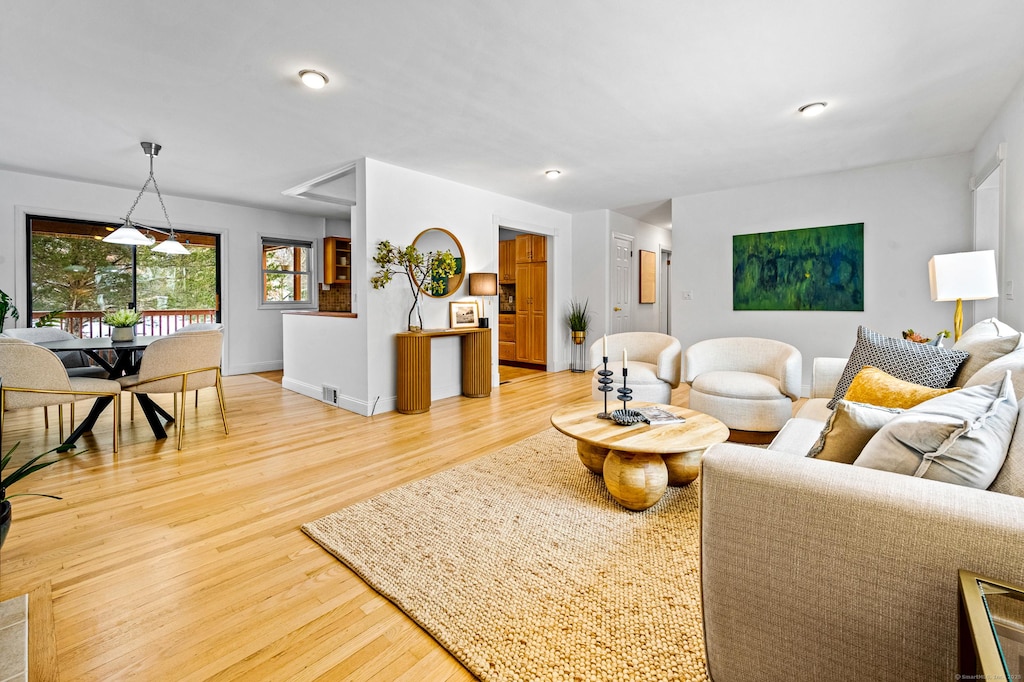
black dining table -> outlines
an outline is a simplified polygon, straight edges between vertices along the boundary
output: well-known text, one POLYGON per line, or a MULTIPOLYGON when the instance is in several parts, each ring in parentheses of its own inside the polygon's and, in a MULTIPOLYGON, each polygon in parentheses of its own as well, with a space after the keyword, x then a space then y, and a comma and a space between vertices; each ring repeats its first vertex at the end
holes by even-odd
MULTIPOLYGON (((53 351, 83 351, 107 372, 110 379, 115 380, 120 377, 137 373, 143 351, 154 341, 163 337, 157 336, 135 336, 131 341, 114 341, 109 337, 80 338, 37 343, 53 351), (113 354, 113 363, 110 359, 113 354)), ((174 417, 158 405, 146 394, 136 393, 135 396, 150 425, 155 437, 159 440, 167 437, 161 417, 168 423, 174 422, 174 417)), ((99 416, 112 401, 111 397, 99 397, 86 417, 57 450, 65 451, 73 447, 82 434, 92 430, 99 416)))

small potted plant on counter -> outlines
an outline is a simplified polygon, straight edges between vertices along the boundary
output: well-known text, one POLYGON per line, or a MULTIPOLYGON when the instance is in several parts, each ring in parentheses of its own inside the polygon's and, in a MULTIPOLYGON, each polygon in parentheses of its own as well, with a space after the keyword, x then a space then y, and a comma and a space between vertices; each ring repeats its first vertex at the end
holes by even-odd
POLYGON ((5 318, 9 317, 14 320, 19 319, 19 312, 12 298, 0 289, 0 333, 3 332, 5 318))
POLYGON ((109 326, 113 328, 111 334, 112 341, 131 341, 134 337, 134 327, 142 320, 142 314, 133 309, 121 309, 105 314, 102 321, 109 326))

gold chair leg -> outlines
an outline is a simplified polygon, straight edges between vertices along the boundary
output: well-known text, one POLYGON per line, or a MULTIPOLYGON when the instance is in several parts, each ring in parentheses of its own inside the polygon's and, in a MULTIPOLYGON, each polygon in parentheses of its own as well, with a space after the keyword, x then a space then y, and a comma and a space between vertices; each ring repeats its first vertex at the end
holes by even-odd
POLYGON ((175 414, 175 425, 178 432, 177 449, 181 451, 183 443, 185 415, 185 411, 187 391, 187 374, 182 374, 182 384, 181 395, 182 395, 180 420, 178 417, 177 410, 177 393, 174 394, 175 414))
POLYGON ((216 388, 220 410, 225 434, 228 434, 228 426, 226 418, 226 411, 222 388, 221 376, 218 370, 216 381, 216 388))
POLYGON ((130 405, 130 419, 133 423, 135 414, 135 402, 134 398, 135 394, 131 392, 130 405))
MULTIPOLYGON (((177 410, 178 404, 178 397, 177 393, 173 393, 173 411, 172 413, 174 417, 175 421, 177 421, 178 409, 177 410)), ((182 402, 184 407, 184 392, 183 394, 182 402)))
POLYGON ((70 413, 69 428, 73 433, 75 426, 74 424, 75 420, 75 403, 73 400, 70 406, 70 413))
POLYGON ((64 433, 63 404, 59 404, 58 407, 59 433, 59 438, 62 444, 65 438, 64 433))
POLYGON ((120 394, 114 394, 113 415, 113 450, 115 455, 118 453, 119 441, 120 415, 121 407, 121 399, 120 394))

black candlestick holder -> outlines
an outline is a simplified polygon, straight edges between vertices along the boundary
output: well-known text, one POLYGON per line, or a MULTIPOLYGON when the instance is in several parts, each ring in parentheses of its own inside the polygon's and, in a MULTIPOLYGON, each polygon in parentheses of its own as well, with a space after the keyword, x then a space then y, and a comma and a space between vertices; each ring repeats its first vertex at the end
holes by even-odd
POLYGON ((618 390, 618 398, 622 401, 623 405, 622 409, 625 411, 628 410, 628 402, 632 400, 631 393, 632 393, 632 389, 627 388, 627 380, 628 372, 626 367, 623 367, 622 372, 623 380, 622 385, 618 390))
POLYGON ((597 382, 600 384, 599 389, 604 395, 604 410, 596 416, 599 418, 604 419, 612 419, 608 409, 608 393, 613 390, 611 385, 614 381, 610 378, 614 373, 608 369, 608 356, 603 356, 603 369, 597 372, 600 377, 597 382))

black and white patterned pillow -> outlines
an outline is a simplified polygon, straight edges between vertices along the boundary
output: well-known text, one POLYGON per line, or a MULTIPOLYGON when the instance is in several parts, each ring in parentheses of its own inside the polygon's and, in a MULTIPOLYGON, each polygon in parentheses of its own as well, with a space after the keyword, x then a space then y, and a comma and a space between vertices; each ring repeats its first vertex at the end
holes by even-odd
POLYGON ((859 325, 857 332, 857 341, 839 381, 834 396, 827 405, 832 408, 843 398, 855 376, 864 366, 876 367, 902 380, 936 388, 946 388, 969 355, 965 352, 885 336, 859 325))

